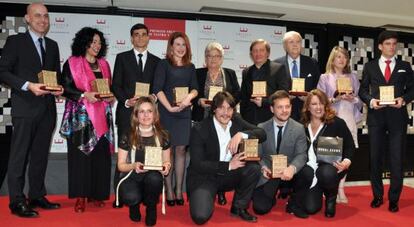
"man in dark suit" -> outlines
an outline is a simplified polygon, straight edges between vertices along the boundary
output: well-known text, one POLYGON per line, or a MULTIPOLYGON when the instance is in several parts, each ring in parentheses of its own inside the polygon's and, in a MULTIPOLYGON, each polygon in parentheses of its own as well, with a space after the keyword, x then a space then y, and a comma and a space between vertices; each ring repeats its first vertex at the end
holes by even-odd
POLYGON ((403 153, 406 148, 406 135, 408 119, 408 114, 405 105, 414 99, 414 75, 410 63, 395 58, 398 34, 392 31, 382 31, 378 38, 378 47, 381 52, 381 57, 373 61, 366 63, 363 70, 363 75, 359 91, 359 95, 363 102, 369 107, 367 118, 368 130, 370 145, 370 179, 374 198, 371 203, 372 208, 380 207, 383 203, 383 196, 384 192, 382 180, 383 167, 382 167, 385 151, 385 146, 384 142, 388 139, 389 158, 388 156, 391 175, 390 186, 388 193, 389 203, 388 211, 395 212, 399 210, 398 203, 402 188, 403 182, 403 165, 402 161, 403 153), (380 95, 379 86, 394 86, 395 105, 380 105, 380 95))
POLYGON ((47 8, 41 2, 28 5, 25 19, 29 26, 29 30, 25 33, 9 36, 4 47, 0 61, 0 81, 11 87, 12 115, 13 130, 11 144, 11 148, 8 166, 8 189, 10 200, 9 208, 13 214, 22 217, 37 217, 39 213, 31 208, 40 207, 46 209, 53 209, 60 208, 59 204, 49 202, 45 197, 46 193, 44 182, 52 136, 56 122, 56 111, 55 96, 61 95, 64 91, 53 92, 42 90, 44 84, 38 83, 38 73, 42 70, 56 71, 59 80, 61 72, 59 52, 57 43, 45 36, 49 28, 49 17, 47 8), (26 197, 23 192, 27 164, 29 164, 28 174, 29 178, 29 205, 26 201, 26 197))
MULTIPOLYGON (((145 83, 150 85, 149 91, 152 91, 153 80, 156 67, 160 59, 156 56, 148 52, 147 48, 149 43, 149 30, 146 25, 138 23, 131 27, 130 32, 133 49, 120 53, 116 56, 113 74, 112 90, 118 101, 116 112, 117 135, 119 139, 125 134, 129 132, 130 126, 131 113, 136 101, 140 97, 135 97, 135 88, 136 82, 145 83)), ((115 167, 114 184, 116 186, 119 179, 119 172, 115 167)), ((114 204, 112 206, 117 207, 123 206, 114 204)), ((156 96, 152 94, 151 95, 156 101, 156 96)))
POLYGON ((269 60, 270 50, 270 44, 266 41, 262 39, 254 40, 250 47, 250 55, 254 63, 253 65, 243 70, 242 75, 240 110, 242 117, 247 121, 256 125, 271 118, 272 114, 270 110, 270 103, 267 97, 268 97, 276 91, 279 90, 289 90, 289 78, 286 73, 285 68, 283 65, 269 60), (253 81, 266 81, 266 97, 258 97, 252 98, 253 81))
POLYGON ((260 163, 262 172, 262 176, 253 194, 253 210, 258 214, 265 214, 269 212, 276 203, 275 195, 282 182, 293 182, 294 193, 292 193, 285 211, 301 218, 308 218, 307 213, 301 208, 301 204, 307 189, 306 184, 300 180, 303 166, 306 166, 307 156, 307 144, 305 132, 303 125, 290 118, 291 110, 291 103, 289 95, 286 91, 277 91, 269 98, 272 104, 271 109, 273 116, 271 119, 257 126, 265 130, 268 139, 263 143, 259 145, 259 152, 261 159, 260 163), (271 155, 275 155, 280 154, 287 156, 288 162, 288 166, 280 173, 280 177, 276 178, 270 178, 271 175, 272 161, 271 155))
POLYGON ((213 214, 214 199, 217 191, 224 191, 235 190, 231 210, 231 215, 236 216, 245 221, 252 222, 256 222, 257 218, 249 214, 247 210, 254 189, 260 177, 260 165, 256 162, 244 162, 244 153, 237 153, 239 143, 244 139, 251 138, 258 138, 260 143, 267 139, 264 130, 248 123, 239 116, 234 114, 236 104, 232 96, 227 92, 219 92, 213 99, 211 110, 214 116, 209 117, 198 123, 192 128, 190 144, 190 164, 187 170, 187 192, 189 196, 190 210, 190 214, 193 220, 197 224, 202 224, 208 221, 213 214))
MULTIPOLYGON (((305 78, 305 91, 309 91, 316 88, 319 80, 320 74, 319 66, 316 60, 307 56, 301 55, 302 47, 302 37, 298 32, 294 31, 289 31, 284 34, 283 41, 283 46, 286 52, 286 56, 277 59, 274 61, 284 65, 286 69, 286 72, 289 78, 289 90, 292 86, 292 82, 291 78, 305 78)), ((301 115, 301 111, 303 104, 303 97, 294 97, 292 100, 292 113, 291 118, 299 122, 301 115)))

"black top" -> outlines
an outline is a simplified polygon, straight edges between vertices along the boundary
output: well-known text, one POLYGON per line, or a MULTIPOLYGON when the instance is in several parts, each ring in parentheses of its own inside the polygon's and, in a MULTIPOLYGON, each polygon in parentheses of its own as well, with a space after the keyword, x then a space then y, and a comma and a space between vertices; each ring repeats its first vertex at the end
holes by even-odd
MULTIPOLYGON (((153 136, 149 136, 151 137, 140 137, 142 138, 141 143, 141 145, 137 147, 136 151, 135 160, 137 162, 142 162, 143 164, 145 157, 145 146, 156 146, 155 137, 153 136)), ((119 141, 118 143, 118 147, 129 152, 130 152, 132 146, 131 145, 130 141, 129 136, 124 135, 119 141)), ((165 141, 160 141, 161 144, 162 142, 162 147, 163 151, 167 150, 170 146, 170 142, 167 140, 165 141)))

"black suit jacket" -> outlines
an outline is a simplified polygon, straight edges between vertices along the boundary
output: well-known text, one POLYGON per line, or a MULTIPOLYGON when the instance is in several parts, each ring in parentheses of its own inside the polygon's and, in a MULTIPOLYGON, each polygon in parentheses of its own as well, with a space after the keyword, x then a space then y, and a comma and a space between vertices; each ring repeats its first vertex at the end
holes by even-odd
POLYGON ((267 97, 263 99, 262 106, 258 107, 257 105, 250 101, 252 93, 253 83, 252 74, 255 64, 243 70, 242 75, 241 93, 240 106, 240 112, 243 118, 249 122, 256 125, 269 119, 273 116, 270 110, 270 103, 268 99, 269 96, 278 90, 282 90, 289 91, 289 78, 286 73, 284 65, 274 62, 268 60, 262 67, 265 67, 266 72, 263 80, 267 82, 267 97))
MULTIPOLYGON (((314 59, 304 55, 300 55, 300 78, 305 78, 305 90, 310 91, 316 88, 321 74, 319 68, 318 62, 314 59)), ((300 119, 300 113, 303 105, 303 101, 298 98, 292 99, 292 112, 291 117, 299 122, 300 119)), ((286 69, 287 76, 289 77, 289 90, 292 86, 291 74, 290 69, 288 62, 288 55, 274 60, 277 62, 284 65, 286 69)))
POLYGON ((135 54, 133 49, 130 50, 125 52, 120 53, 116 56, 114 68, 113 73, 112 90, 114 94, 118 101, 116 112, 116 125, 124 124, 129 125, 129 122, 132 111, 132 108, 125 108, 125 102, 126 100, 133 97, 135 93, 135 82, 150 83, 150 91, 152 91, 155 70, 158 63, 160 59, 156 56, 148 52, 147 59, 144 67, 144 71, 142 75, 138 75, 138 65, 135 54))
MULTIPOLYGON (((209 117, 200 122, 196 123, 193 127, 191 132, 190 147, 190 158, 191 156, 190 164, 187 170, 187 192, 191 192, 206 180, 215 181, 217 176, 226 174, 229 170, 229 162, 220 162, 220 150, 218 136, 213 121, 213 117, 209 117)), ((260 143, 266 140, 266 134, 264 130, 245 121, 237 114, 235 114, 232 120, 232 125, 230 129, 230 133, 232 137, 238 132, 242 132, 248 134, 250 138, 258 138, 260 143)))
POLYGON ((38 78, 37 74, 42 70, 56 71, 59 83, 61 80, 60 59, 58 46, 56 42, 46 37, 45 38, 45 43, 46 55, 44 64, 42 69, 41 60, 29 32, 13 35, 8 37, 5 45, 2 51, 2 55, 0 59, 0 81, 11 87, 11 96, 12 108, 11 113, 13 117, 32 117, 42 113, 46 110, 53 111, 52 115, 56 116, 56 110, 55 99, 53 95, 36 96, 30 91, 23 91, 21 88, 26 81, 38 83, 38 78))
MULTIPOLYGON (((204 92, 205 83, 208 69, 206 68, 200 68, 196 70, 196 71, 199 90, 198 95, 194 100, 193 98, 192 120, 197 121, 201 121, 204 117, 204 108, 198 104, 198 100, 201 98, 208 98, 206 94, 204 92)), ((225 81, 225 91, 228 91, 234 98, 237 104, 239 102, 240 96, 240 88, 235 71, 231 69, 227 68, 223 68, 225 81)))
MULTIPOLYGON (((379 86, 394 86, 394 93, 395 97, 402 97, 407 104, 414 99, 414 75, 411 66, 408 62, 402 61, 397 59, 395 66, 388 83, 385 80, 385 78, 379 67, 379 60, 377 59, 365 64, 363 71, 363 77, 360 86, 359 95, 362 101, 369 107, 372 98, 379 99, 379 86)), ((375 125, 381 122, 391 121, 391 122, 399 124, 407 124, 408 118, 407 108, 403 107, 399 109, 390 107, 386 107, 378 110, 368 108, 367 123, 369 125, 375 125)))

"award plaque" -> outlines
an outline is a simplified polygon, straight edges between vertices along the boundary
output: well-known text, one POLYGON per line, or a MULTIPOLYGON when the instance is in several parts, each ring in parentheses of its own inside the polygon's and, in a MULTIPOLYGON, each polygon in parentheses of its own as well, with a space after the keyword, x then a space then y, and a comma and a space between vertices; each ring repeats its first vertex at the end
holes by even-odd
POLYGON ((253 86, 252 93, 251 97, 266 97, 267 95, 266 90, 267 92, 267 86, 266 81, 253 81, 253 86))
POLYGON ((394 86, 379 86, 380 94, 380 98, 379 105, 392 105, 396 104, 396 101, 394 97, 394 86))
POLYGON ((99 93, 94 96, 99 99, 105 98, 109 98, 114 96, 113 93, 111 93, 109 86, 108 79, 95 79, 92 83, 92 87, 93 91, 99 93))
POLYGON ((143 169, 146 170, 163 170, 162 151, 162 147, 158 147, 146 146, 145 149, 145 157, 143 169))
POLYGON ((306 96, 307 94, 307 92, 305 90, 305 78, 292 78, 292 88, 289 92, 290 95, 297 96, 306 96))
POLYGON ((135 93, 134 97, 142 97, 149 96, 150 86, 150 85, 151 84, 147 83, 136 82, 135 91, 135 93))
POLYGON ((271 177, 274 178, 279 178, 281 177, 281 173, 287 166, 287 156, 285 155, 280 154, 276 155, 271 155, 272 161, 272 173, 271 177))
POLYGON ((258 139, 244 139, 241 144, 240 152, 245 152, 244 157, 246 158, 243 160, 248 161, 259 161, 260 159, 259 155, 258 154, 258 139))
POLYGON ((345 94, 350 94, 354 91, 353 90, 351 82, 351 79, 349 78, 345 77, 343 78, 337 78, 337 90, 340 95, 345 94))
POLYGON ((211 86, 210 85, 209 90, 208 101, 207 99, 206 104, 211 104, 213 99, 216 94, 223 91, 223 87, 219 86, 211 86))
POLYGON ((53 91, 61 91, 62 89, 62 88, 57 82, 57 78, 56 73, 57 72, 53 71, 42 70, 42 71, 38 73, 38 79, 39 83, 41 83, 45 85, 41 87, 42 90, 53 91))
POLYGON ((178 106, 187 96, 189 92, 188 89, 189 91, 188 87, 175 87, 173 90, 173 105, 178 106))

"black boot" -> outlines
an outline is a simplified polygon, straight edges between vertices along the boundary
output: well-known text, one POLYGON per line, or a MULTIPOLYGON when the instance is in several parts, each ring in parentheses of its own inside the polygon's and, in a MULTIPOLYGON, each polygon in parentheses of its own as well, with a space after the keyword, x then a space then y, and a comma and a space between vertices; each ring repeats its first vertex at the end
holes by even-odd
POLYGON ((129 206, 129 216, 131 220, 135 222, 139 222, 141 219, 141 215, 139 205, 138 203, 137 205, 129 206))
POLYGON ((336 210, 336 194, 333 196, 327 196, 325 202, 325 217, 329 218, 333 218, 335 216, 336 210))
POLYGON ((225 192, 217 192, 217 201, 219 205, 225 205, 227 202, 225 195, 225 192))
POLYGON ((154 226, 156 223, 157 215, 156 204, 154 205, 148 206, 146 207, 146 211, 145 224, 148 226, 154 226))

